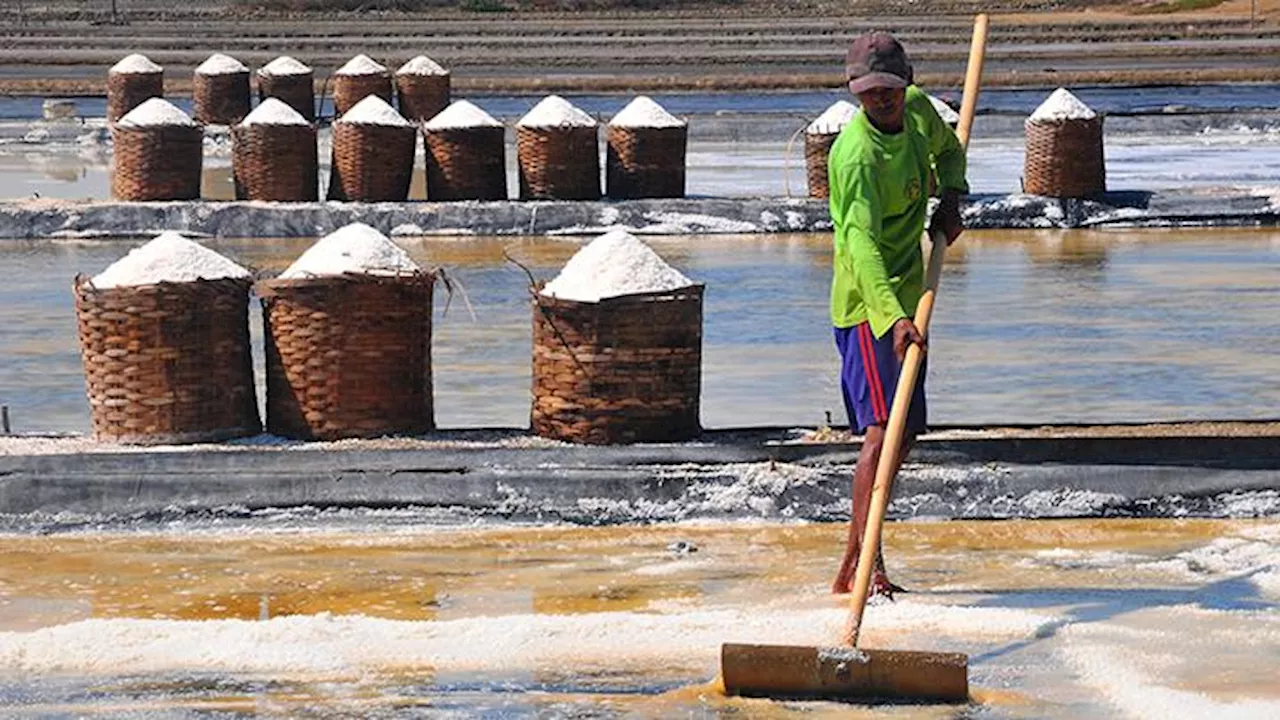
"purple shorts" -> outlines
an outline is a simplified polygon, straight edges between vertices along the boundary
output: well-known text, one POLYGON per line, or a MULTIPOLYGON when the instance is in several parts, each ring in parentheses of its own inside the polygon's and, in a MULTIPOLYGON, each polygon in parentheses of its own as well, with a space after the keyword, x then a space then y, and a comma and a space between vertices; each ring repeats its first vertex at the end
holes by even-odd
MULTIPOLYGON (((901 366, 893 350, 893 334, 889 331, 880 339, 875 338, 868 322, 848 328, 834 328, 835 342, 841 357, 841 389, 851 428, 862 434, 868 426, 886 427, 901 366)), ((921 366, 909 408, 905 432, 910 437, 926 431, 927 413, 924 384, 927 367, 927 358, 921 366)))

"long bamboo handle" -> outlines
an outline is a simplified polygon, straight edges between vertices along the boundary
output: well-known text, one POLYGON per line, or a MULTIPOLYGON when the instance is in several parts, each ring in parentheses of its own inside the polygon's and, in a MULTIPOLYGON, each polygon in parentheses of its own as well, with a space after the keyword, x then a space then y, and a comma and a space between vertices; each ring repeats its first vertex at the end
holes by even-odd
MULTIPOLYGON (((849 621, 845 631, 846 641, 851 647, 857 645, 872 574, 881 539, 883 521, 894 481, 896 460, 901 450, 909 406, 919 374, 923 353, 920 345, 912 344, 907 349, 896 387, 878 463, 852 594, 849 621)), ((976 17, 965 79, 961 111, 957 131, 962 147, 967 148, 979 91, 988 26, 987 15, 981 14, 976 17)), ((936 235, 931 238, 931 251, 924 292, 917 305, 914 323, 922 337, 926 339, 947 245, 945 237, 936 235)))

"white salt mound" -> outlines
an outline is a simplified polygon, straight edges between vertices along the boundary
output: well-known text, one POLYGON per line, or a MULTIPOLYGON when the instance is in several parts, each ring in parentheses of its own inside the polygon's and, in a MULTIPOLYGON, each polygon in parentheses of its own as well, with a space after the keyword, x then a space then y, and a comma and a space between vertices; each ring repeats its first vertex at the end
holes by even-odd
POLYGON ((1082 120, 1096 118, 1096 113, 1069 91, 1060 87, 1053 92, 1029 117, 1027 121, 1046 121, 1050 122, 1075 119, 1082 120))
POLYGON ((384 100, 376 95, 368 95, 360 101, 343 115, 339 120, 346 123, 371 125, 412 127, 413 123, 402 116, 384 100))
POLYGON ((370 275, 397 275, 414 273, 421 269, 404 250, 375 229, 362 223, 354 223, 345 226, 317 241, 278 277, 285 279, 296 279, 317 276, 332 276, 350 273, 370 275))
POLYGON ((195 73, 205 75, 218 75, 248 72, 248 68, 239 61, 232 57, 221 53, 215 53, 196 68, 195 73))
POLYGON ((280 76, 303 75, 312 72, 311 68, 289 56, 282 56, 275 59, 260 69, 261 74, 280 76))
POLYGON ((134 249, 92 279, 92 284, 99 289, 148 285, 164 282, 176 283, 227 278, 249 278, 250 272, 227 258, 171 231, 161 234, 142 246, 134 249))
POLYGON ((241 123, 242 126, 259 125, 310 125, 307 119, 286 103, 274 97, 266 99, 244 118, 241 123))
POLYGON ((943 101, 931 95, 927 95, 929 101, 941 119, 946 123, 951 124, 955 124, 959 122, 959 114, 943 101))
POLYGON ((634 99, 609 121, 611 126, 626 128, 657 128, 680 127, 687 125, 684 121, 669 113, 659 104, 646 96, 639 96, 634 99))
POLYGON ((353 76, 382 74, 386 72, 386 67, 376 62, 364 54, 358 54, 336 71, 335 74, 340 75, 349 75, 353 76))
POLYGON ((501 127, 502 124, 477 106, 466 100, 462 100, 454 102, 426 123, 425 128, 429 130, 441 130, 477 127, 501 127))
POLYGON ((592 117, 563 98, 556 95, 550 95, 542 100, 517 122, 518 127, 542 128, 555 127, 594 127, 598 124, 592 117))
POLYGON ((110 68, 109 73, 130 74, 142 74, 157 73, 162 71, 162 67, 156 64, 144 55, 135 53, 127 56, 110 68))
POLYGON ((450 73, 443 67, 431 59, 424 55, 420 55, 407 62, 398 69, 396 74, 401 75, 446 75, 450 73))
POLYGON ((183 111, 162 98, 154 97, 146 100, 125 115, 118 121, 119 125, 129 127, 193 126, 197 125, 195 121, 183 111))
POLYGON ((853 104, 847 101, 841 100, 834 103, 806 127, 807 134, 820 135, 837 134, 850 122, 857 110, 853 104))
POLYGON ((626 231, 616 230, 600 236, 577 252, 565 265, 560 274, 543 288, 542 295, 583 302, 597 302, 603 299, 632 294, 667 291, 692 286, 694 282, 670 266, 650 247, 626 231))

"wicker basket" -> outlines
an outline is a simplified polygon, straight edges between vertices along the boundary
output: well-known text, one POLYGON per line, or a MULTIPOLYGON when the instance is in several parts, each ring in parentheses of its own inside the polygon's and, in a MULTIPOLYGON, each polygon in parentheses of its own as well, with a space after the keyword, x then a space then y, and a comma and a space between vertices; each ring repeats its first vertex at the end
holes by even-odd
POLYGON ((193 91, 195 120, 206 124, 233 125, 243 119, 250 112, 250 83, 248 70, 242 72, 208 75, 198 72, 194 74, 193 91))
POLYGON ((377 95, 389 104, 393 102, 392 84, 390 73, 383 72, 378 74, 356 75, 334 74, 333 79, 333 94, 335 110, 339 118, 361 100, 370 95, 377 95))
POLYGON ((132 127, 112 124, 111 129, 113 141, 112 193, 116 199, 128 201, 180 200, 199 199, 200 191, 203 151, 203 130, 199 125, 183 126, 132 127))
POLYGON ((700 434, 700 417, 703 287, 698 285, 674 291, 625 296, 588 303, 545 297, 535 291, 533 307, 533 396, 531 423, 534 432, 542 437, 587 444, 685 441, 700 434))
POLYGON ((395 80, 400 112, 407 119, 418 122, 426 122, 448 106, 451 99, 451 77, 448 73, 431 75, 404 73, 395 76, 395 80))
POLYGON ((609 126, 607 132, 606 185, 608 197, 618 199, 657 198, 681 198, 685 196, 687 130, 686 126, 653 128, 609 126))
POLYGON ((314 126, 256 124, 233 126, 232 164, 236 199, 289 202, 305 202, 318 200, 318 165, 317 134, 314 126))
POLYGON ((109 72, 107 82, 107 120, 112 124, 146 100, 153 97, 163 97, 163 71, 148 73, 119 73, 109 72))
POLYGON ((257 74, 259 102, 273 96, 291 107, 310 122, 314 122, 316 118, 314 83, 314 72, 295 75, 273 75, 259 70, 257 74))
POLYGON ((267 388, 267 426, 271 433, 298 439, 331 439, 424 433, 434 428, 431 358, 433 272, 409 276, 384 277, 360 275, 260 282, 256 289, 262 299, 265 330, 267 388))
POLYGON ((1028 120, 1025 125, 1024 193, 1062 198, 1084 198, 1097 196, 1105 192, 1105 169, 1103 145, 1103 119, 1099 116, 1091 119, 1070 119, 1055 121, 1028 120))
POLYGON ((261 430, 252 367, 248 321, 248 279, 201 280, 192 282, 98 289, 84 277, 76 277, 74 288, 76 313, 94 436, 98 439, 139 444, 211 442, 256 434, 261 430))
POLYGON ((829 176, 828 159, 831 148, 840 133, 819 134, 804 132, 806 173, 809 197, 817 199, 825 199, 829 197, 829 176))
POLYGON ((426 187, 428 200, 450 201, 455 200, 506 200, 508 196, 505 157, 505 129, 501 127, 478 126, 474 127, 424 131, 426 187))
POLYGON ((520 193, 520 199, 597 200, 601 197, 599 156, 596 127, 574 127, 538 128, 517 126, 516 130, 520 193))
POLYGON ((328 199, 361 202, 401 202, 407 199, 412 176, 416 145, 417 131, 411 126, 393 126, 347 123, 338 120, 332 127, 333 152, 328 193, 328 199))

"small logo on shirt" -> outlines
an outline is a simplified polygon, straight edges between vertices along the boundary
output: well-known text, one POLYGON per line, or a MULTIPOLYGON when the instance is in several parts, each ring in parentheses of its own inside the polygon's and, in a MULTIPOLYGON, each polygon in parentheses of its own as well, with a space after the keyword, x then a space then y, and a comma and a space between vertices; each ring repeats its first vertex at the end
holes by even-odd
POLYGON ((906 184, 905 193, 909 201, 913 202, 919 199, 921 191, 921 183, 919 177, 914 177, 906 184))

